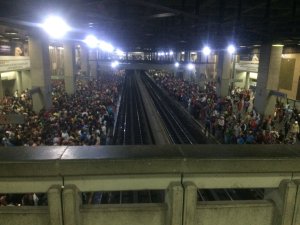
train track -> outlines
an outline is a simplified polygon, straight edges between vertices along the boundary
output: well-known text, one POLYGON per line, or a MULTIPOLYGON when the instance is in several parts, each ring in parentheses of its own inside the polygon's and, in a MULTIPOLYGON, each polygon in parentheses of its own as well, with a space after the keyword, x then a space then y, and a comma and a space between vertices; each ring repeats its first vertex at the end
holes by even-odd
POLYGON ((135 77, 134 71, 130 70, 126 72, 124 87, 121 100, 119 110, 116 126, 117 128, 113 140, 113 144, 122 145, 135 145, 154 144, 152 132, 149 123, 146 112, 141 95, 140 91, 138 87, 136 78, 135 77))
POLYGON ((202 144, 206 143, 206 139, 203 134, 201 129, 195 122, 188 113, 181 109, 170 97, 163 93, 161 89, 143 72, 142 77, 141 77, 160 115, 163 119, 167 131, 171 139, 174 144, 202 144))

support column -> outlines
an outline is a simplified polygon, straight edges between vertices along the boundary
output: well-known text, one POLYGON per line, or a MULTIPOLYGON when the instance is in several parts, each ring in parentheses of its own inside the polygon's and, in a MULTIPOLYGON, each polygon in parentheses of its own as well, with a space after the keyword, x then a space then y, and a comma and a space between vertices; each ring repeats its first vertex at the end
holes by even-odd
POLYGON ((166 202, 168 206, 168 212, 167 221, 167 225, 181 225, 182 223, 182 217, 183 193, 183 189, 181 185, 182 184, 178 182, 179 183, 171 183, 168 188, 166 192, 166 202))
POLYGON ((81 50, 80 53, 81 67, 81 71, 83 75, 88 75, 88 48, 84 45, 79 46, 81 47, 80 50, 81 50))
POLYGON ((64 74, 65 89, 67 93, 68 94, 74 94, 75 92, 75 51, 73 43, 70 41, 68 41, 64 43, 64 74))
POLYGON ((197 188, 195 184, 191 182, 188 182, 184 183, 184 204, 183 221, 182 225, 195 225, 196 223, 195 219, 197 203, 197 188))
POLYGON ((48 203, 50 219, 50 225, 62 225, 62 216, 61 197, 61 187, 59 186, 54 186, 50 188, 47 193, 48 197, 48 203))
POLYGON ((255 95, 254 107, 260 114, 265 115, 273 115, 274 108, 276 101, 276 96, 269 96, 270 89, 277 91, 278 89, 280 71, 282 51, 283 47, 273 46, 269 44, 261 45, 258 73, 257 83, 255 95))
POLYGON ((89 53, 89 76, 96 78, 97 76, 97 50, 93 49, 95 50, 90 50, 89 53))
POLYGON ((221 51, 218 56, 217 73, 217 95, 221 97, 223 97, 227 96, 229 92, 229 88, 231 75, 231 54, 230 54, 227 52, 221 51))
POLYGON ((32 92, 33 106, 33 110, 38 113, 44 107, 47 111, 52 106, 51 91, 50 63, 49 54, 49 47, 48 42, 45 38, 41 37, 29 37, 29 52, 31 67, 31 81, 32 89, 37 91, 32 92))
POLYGON ((76 186, 72 185, 67 185, 64 187, 63 194, 63 209, 64 225, 79 225, 81 224, 80 219, 80 212, 79 208, 81 203, 80 200, 79 192, 76 186))
POLYGON ((2 83, 1 74, 0 72, 0 98, 3 98, 4 96, 4 92, 2 83))
POLYGON ((283 180, 280 185, 278 189, 270 191, 265 193, 265 199, 269 199, 273 201, 274 202, 276 206, 276 210, 274 213, 274 220, 272 224, 277 225, 292 225, 293 223, 294 211, 295 207, 295 203, 297 188, 296 184, 292 181, 288 180, 283 180))

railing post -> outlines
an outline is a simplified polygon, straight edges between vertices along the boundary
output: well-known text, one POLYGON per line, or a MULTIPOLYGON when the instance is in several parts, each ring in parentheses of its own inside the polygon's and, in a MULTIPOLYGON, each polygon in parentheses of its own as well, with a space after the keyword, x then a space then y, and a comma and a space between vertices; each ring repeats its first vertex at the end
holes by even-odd
POLYGON ((295 203, 297 188, 296 184, 293 181, 289 180, 283 180, 279 186, 278 190, 273 190, 267 193, 265 193, 265 199, 269 199, 273 201, 275 203, 276 207, 276 212, 274 212, 274 219, 273 224, 276 225, 292 225, 293 223, 294 211, 295 207, 295 203))
POLYGON ((191 182, 185 182, 184 185, 184 201, 183 220, 183 225, 195 225, 196 223, 195 219, 197 202, 197 188, 195 184, 191 182))
POLYGON ((61 196, 61 188, 59 185, 55 185, 51 187, 50 187, 47 193, 48 197, 49 216, 50 220, 50 225, 62 225, 62 215, 61 196))
POLYGON ((63 190, 63 211, 64 225, 79 225, 81 224, 80 217, 80 213, 79 209, 81 202, 80 195, 79 197, 79 192, 76 186, 74 185, 66 185, 63 190))
POLYGON ((168 211, 166 219, 167 220, 166 224, 171 225, 181 225, 182 223, 182 215, 183 195, 183 189, 180 182, 175 182, 170 184, 166 191, 166 202, 168 206, 168 211))

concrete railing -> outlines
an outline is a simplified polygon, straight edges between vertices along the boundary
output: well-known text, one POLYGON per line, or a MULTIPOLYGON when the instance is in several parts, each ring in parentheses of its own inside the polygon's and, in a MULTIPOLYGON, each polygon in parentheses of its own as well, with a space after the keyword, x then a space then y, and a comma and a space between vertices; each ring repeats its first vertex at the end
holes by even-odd
POLYGON ((11 225, 23 224, 40 225, 97 225, 108 224, 115 225, 119 224, 174 225, 215 225, 219 224, 248 225, 256 224, 263 225, 300 225, 300 150, 298 146, 234 145, 204 145, 184 146, 168 145, 166 146, 141 146, 65 147, 12 148, 0 148, 0 193, 47 193, 48 199, 48 206, 42 206, 0 207, 0 224, 11 225), (145 204, 83 205, 80 192, 142 190, 165 190, 165 202, 145 204), (265 195, 263 200, 197 202, 197 190, 219 188, 265 188, 265 195))

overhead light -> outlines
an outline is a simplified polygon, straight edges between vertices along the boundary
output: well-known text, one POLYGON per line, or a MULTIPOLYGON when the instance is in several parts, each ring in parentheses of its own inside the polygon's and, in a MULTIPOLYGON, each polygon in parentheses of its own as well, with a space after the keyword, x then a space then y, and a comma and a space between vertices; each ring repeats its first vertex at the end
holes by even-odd
POLYGON ((15 40, 19 40, 21 38, 17 37, 14 37, 11 39, 15 40))
POLYGON ((187 64, 187 68, 190 70, 193 70, 195 67, 195 65, 191 63, 187 64))
POLYGON ((111 63, 111 66, 112 68, 116 68, 119 64, 119 62, 117 61, 115 61, 111 63))
POLYGON ((104 51, 109 52, 113 52, 114 48, 110 43, 107 43, 103 41, 99 41, 98 45, 101 50, 104 51))
POLYGON ((88 47, 92 48, 96 48, 98 44, 98 40, 95 36, 91 35, 88 35, 84 40, 84 41, 88 46, 88 47))
POLYGON ((179 63, 177 62, 176 61, 174 65, 177 69, 179 67, 179 63))
POLYGON ((285 45, 281 44, 274 44, 271 46, 276 47, 283 47, 285 45))
POLYGON ((245 48, 247 46, 242 45, 238 47, 242 48, 245 48))
POLYGON ((42 27, 51 37, 56 39, 61 38, 69 31, 71 30, 70 26, 61 18, 56 16, 48 16, 50 17, 46 18, 42 25, 42 27))
POLYGON ((252 46, 254 47, 260 47, 261 45, 256 44, 254 45, 252 46))
POLYGON ((175 53, 173 51, 169 51, 169 55, 171 56, 175 53))
POLYGON ((177 14, 168 12, 166 13, 161 13, 150 16, 150 18, 162 18, 174 16, 177 14))
POLYGON ((183 52, 182 50, 181 54, 185 54, 184 50, 183 52))
POLYGON ((234 45, 230 44, 227 48, 228 53, 231 54, 235 53, 236 49, 234 45))
POLYGON ((5 33, 8 35, 17 35, 17 32, 13 31, 6 31, 5 33))
POLYGON ((202 50, 203 54, 207 56, 208 55, 211 53, 211 49, 207 46, 205 46, 202 50))

